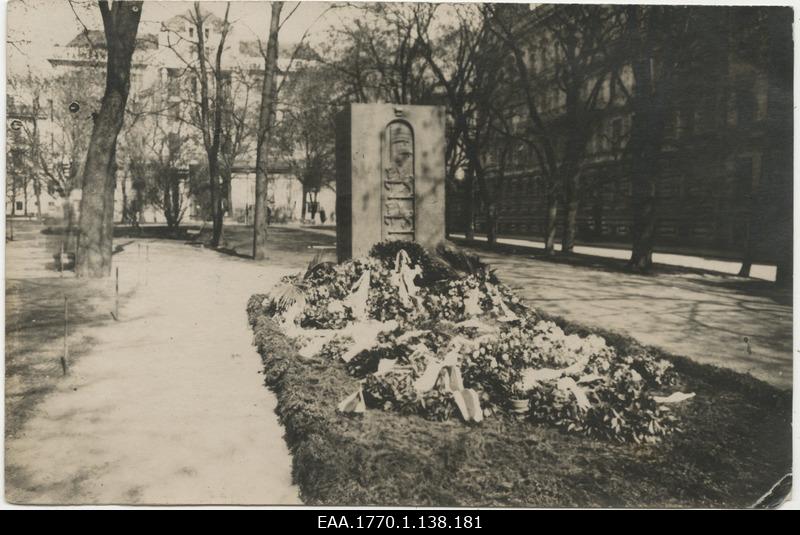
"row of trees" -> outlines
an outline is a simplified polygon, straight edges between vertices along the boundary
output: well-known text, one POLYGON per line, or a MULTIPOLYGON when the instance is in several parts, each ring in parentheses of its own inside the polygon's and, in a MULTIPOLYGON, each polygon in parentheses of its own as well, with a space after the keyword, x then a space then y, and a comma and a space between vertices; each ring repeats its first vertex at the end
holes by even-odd
POLYGON ((187 207, 183 205, 182 184, 187 185, 191 196, 203 202, 212 222, 211 246, 219 246, 223 237, 223 217, 230 208, 231 182, 238 158, 250 154, 255 146, 257 156, 254 246, 254 256, 263 258, 266 241, 267 159, 274 154, 268 148, 274 124, 277 71, 278 35, 282 6, 281 2, 272 3, 272 21, 267 42, 257 41, 264 60, 263 72, 254 73, 251 68, 228 61, 229 37, 234 23, 230 20, 230 3, 226 4, 224 16, 220 19, 196 3, 180 18, 187 26, 167 29, 167 45, 182 64, 179 71, 170 73, 167 79, 153 87, 145 112, 150 117, 137 137, 151 148, 142 158, 141 165, 132 166, 132 171, 140 170, 142 176, 135 182, 149 185, 152 192, 144 201, 163 208, 169 227, 177 227, 187 207), (202 171, 187 181, 178 172, 193 162, 196 144, 202 148, 204 164, 194 166, 202 171), (260 108, 260 118, 251 111, 257 104, 260 108), (188 26, 188 35, 183 31, 188 26))
MULTIPOLYGON (((297 97, 280 104, 277 97, 285 81, 301 99, 312 97, 313 68, 288 81, 284 76, 279 85, 278 40, 283 2, 271 3, 272 22, 265 40, 256 41, 264 61, 262 71, 225 61, 230 47, 227 38, 232 27, 228 5, 222 20, 195 4, 181 18, 193 28, 188 34, 170 30, 167 43, 182 65, 181 71, 148 87, 131 91, 131 63, 140 41, 137 37, 143 2, 97 2, 103 22, 105 43, 93 43, 86 29, 90 59, 98 60, 97 49, 106 48, 105 86, 103 91, 102 72, 92 65, 52 78, 14 78, 32 111, 23 126, 24 147, 18 175, 45 183, 49 191, 68 199, 72 190, 82 188, 76 269, 79 276, 104 276, 109 273, 113 230, 114 194, 118 177, 122 178, 123 220, 142 219, 145 205, 162 209, 169 227, 177 229, 187 209, 186 197, 203 201, 212 221, 212 245, 217 246, 222 238, 222 217, 229 208, 231 180, 238 158, 255 152, 257 190, 254 237, 254 257, 264 258, 266 243, 267 209, 267 171, 271 159, 285 157, 301 180, 311 188, 329 166, 326 156, 333 139, 323 141, 316 127, 329 116, 318 106, 306 106, 297 97), (47 147, 38 124, 48 116, 54 132, 47 147), (295 144, 302 145, 308 158, 296 158, 295 144), (70 103, 77 98, 84 104, 80 111, 70 110, 70 103), (275 121, 281 106, 291 121, 275 121), (208 35, 218 36, 212 47, 208 35), (94 101, 100 102, 99 109, 91 110, 94 101), (187 166, 197 171, 185 176, 187 166), (197 147, 201 148, 204 158, 198 158, 197 147), (178 92, 168 86, 178 83, 178 92), (133 191, 127 191, 128 178, 133 191)), ((65 211, 72 205, 65 201, 65 211)))
MULTIPOLYGON (((285 77, 276 69, 282 2, 272 3, 272 24, 265 41, 256 43, 264 60, 263 73, 228 64, 226 40, 232 26, 227 9, 222 19, 212 17, 197 4, 183 16, 194 38, 175 32, 169 45, 185 67, 178 78, 193 83, 192 92, 178 92, 179 98, 165 98, 171 91, 164 86, 131 97, 124 126, 116 115, 127 96, 126 61, 119 49, 136 42, 129 19, 142 11, 138 3, 100 2, 109 47, 106 92, 92 137, 111 138, 122 132, 126 171, 133 177, 135 206, 154 205, 163 209, 170 225, 178 225, 185 210, 179 188, 187 182, 176 171, 187 167, 186 139, 196 138, 204 154, 204 181, 188 181, 195 198, 206 198, 213 225, 212 244, 219 244, 233 169, 238 157, 256 152, 257 198, 253 256, 263 256, 266 227, 266 180, 269 159, 280 158, 291 166, 307 193, 317 191, 333 174, 333 118, 336 110, 347 102, 385 101, 406 104, 444 104, 448 111, 446 174, 449 185, 463 195, 468 238, 473 238, 474 196, 479 193, 490 243, 497 240, 499 201, 510 163, 519 151, 526 153, 545 187, 545 250, 554 252, 560 220, 562 252, 574 250, 580 196, 587 184, 583 171, 590 139, 600 123, 612 113, 628 113, 630 127, 615 143, 616 156, 632 182, 632 267, 645 271, 651 266, 656 224, 657 184, 664 167, 664 143, 670 118, 688 94, 703 93, 703 75, 723 54, 726 21, 715 8, 567 5, 536 7, 487 4, 359 4, 345 8, 355 12, 349 23, 332 28, 323 44, 314 52, 301 42, 292 56, 303 50, 316 60, 285 77), (205 41, 209 24, 220 33, 214 47, 205 41), (247 113, 259 101, 259 114, 247 113)), ((102 157, 83 170, 60 166, 50 174, 94 177, 116 165, 116 144, 103 146, 102 157)), ((785 56, 774 38, 770 57, 777 73, 785 56)), ((781 273, 791 272, 791 254, 783 256, 781 273)), ((86 225, 109 218, 95 216, 90 203, 86 225)), ((98 179, 88 192, 104 191, 98 179)), ((783 18, 774 16, 777 34, 783 18)), ((778 96, 792 92, 780 86, 778 96)))
MULTIPOLYGON (((632 240, 631 268, 644 271, 651 267, 657 216, 657 185, 664 168, 665 132, 672 117, 688 96, 710 92, 704 73, 720 67, 715 62, 726 61, 728 13, 712 7, 555 5, 530 8, 526 5, 478 4, 468 5, 380 4, 355 7, 361 11, 352 24, 334 29, 323 52, 330 75, 336 78, 334 100, 359 102, 382 101, 416 104, 445 104, 448 111, 447 178, 463 196, 465 226, 468 238, 473 238, 474 191, 480 193, 489 242, 497 241, 498 200, 513 151, 525 151, 543 182, 546 199, 545 250, 553 253, 560 219, 562 252, 573 252, 581 193, 587 186, 583 173, 589 142, 601 121, 613 113, 630 116, 630 127, 616 141, 616 157, 624 173, 631 178, 632 240)), ((780 274, 791 273, 790 255, 783 255, 780 274)), ((774 28, 756 37, 776 40, 774 28)), ((783 247, 791 251, 791 242, 784 240, 783 247)), ((782 17, 784 27, 792 17, 782 17)), ((777 46, 791 46, 790 40, 777 46)))
MULTIPOLYGON (((231 181, 238 159, 243 156, 245 160, 255 151, 256 193, 254 211, 253 258, 265 258, 268 217, 268 197, 267 186, 269 166, 278 158, 288 160, 301 182, 310 189, 317 187, 330 166, 328 158, 332 153, 332 135, 323 140, 318 129, 320 121, 329 129, 331 113, 302 99, 317 99, 308 86, 315 81, 314 68, 302 69, 290 79, 278 70, 279 32, 287 17, 282 18, 283 2, 271 2, 271 21, 266 40, 257 39, 256 43, 264 62, 261 71, 226 61, 232 25, 229 2, 221 19, 202 9, 200 2, 196 2, 181 18, 190 28, 188 34, 168 27, 167 45, 181 62, 180 72, 170 74, 166 81, 138 93, 128 103, 122 144, 134 188, 134 207, 140 211, 147 204, 163 210, 168 225, 174 229, 178 226, 186 210, 184 193, 205 201, 212 223, 211 246, 218 246, 222 242, 224 213, 230 209, 231 181), (278 98, 284 83, 291 85, 293 97, 283 101, 278 98), (202 146, 203 162, 194 161, 193 144, 202 146), (179 172, 192 165, 201 172, 186 178, 179 172), (296 157, 299 146, 304 152, 303 157, 296 157), (180 85, 175 92, 170 87, 170 83, 180 85), (255 106, 261 111, 252 113, 255 106)), ((78 274, 102 275, 110 264, 101 256, 96 267, 91 261, 95 241, 92 202, 98 198, 90 185, 83 198, 80 234, 84 244, 78 248, 78 274), (84 205, 89 209, 88 216, 83 218, 84 205)), ((118 79, 119 83, 107 87, 103 102, 117 94, 127 94, 130 82, 114 74, 119 66, 109 45, 108 80, 118 79)), ((108 43, 117 40, 114 17, 103 16, 108 43)), ((141 7, 116 1, 111 9, 140 13, 141 7)), ((91 142, 103 124, 104 108, 100 109, 91 142)), ((103 139, 114 139, 121 129, 101 131, 103 139)), ((304 49, 302 40, 295 49, 289 68, 296 54, 304 49)), ((109 169, 109 181, 115 174, 115 169, 109 169)), ((113 183, 104 192, 113 194, 113 183)), ((116 147, 109 158, 116 160, 116 147)), ((98 249, 107 251, 105 244, 98 249)), ((135 30, 129 37, 135 39, 135 30)))
POLYGON ((497 238, 498 198, 505 179, 505 170, 511 147, 520 144, 533 154, 546 185, 547 204, 545 246, 548 252, 554 251, 559 207, 563 210, 562 250, 573 251, 580 182, 580 166, 593 122, 597 120, 598 96, 610 73, 623 67, 608 44, 624 30, 624 12, 604 6, 558 6, 532 27, 532 19, 540 15, 524 6, 483 4, 471 5, 379 5, 362 6, 363 13, 352 27, 336 30, 327 53, 330 65, 342 79, 342 92, 346 100, 367 101, 382 100, 406 103, 445 104, 450 117, 446 154, 448 180, 454 181, 463 174, 464 213, 468 237, 472 237, 474 187, 482 198, 490 244, 497 238), (558 59, 551 73, 531 73, 531 37, 546 39, 558 59), (555 121, 538 95, 554 86, 562 94, 566 109, 555 121), (490 162, 486 155, 499 146, 496 160, 490 162))

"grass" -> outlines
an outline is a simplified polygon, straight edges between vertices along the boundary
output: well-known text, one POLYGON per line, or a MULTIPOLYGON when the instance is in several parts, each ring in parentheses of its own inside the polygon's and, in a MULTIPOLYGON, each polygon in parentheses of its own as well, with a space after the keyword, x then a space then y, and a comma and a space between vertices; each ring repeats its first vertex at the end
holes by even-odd
MULTIPOLYGON (((282 226, 271 226, 268 232, 267 258, 261 262, 276 265, 292 267, 305 267, 316 255, 322 255, 327 260, 335 260, 335 237, 282 226)), ((207 226, 188 225, 179 227, 178 231, 172 231, 163 226, 146 226, 136 229, 129 227, 115 227, 115 237, 120 238, 155 239, 168 239, 186 242, 198 246, 208 246, 211 238, 211 228, 207 226)), ((222 242, 216 250, 221 253, 248 259, 252 259, 252 250, 253 230, 251 226, 233 225, 224 227, 222 242)))
POLYGON ((52 257, 39 255, 40 251, 54 252, 59 250, 62 238, 62 232, 49 232, 36 222, 28 222, 15 230, 15 240, 7 249, 7 262, 19 271, 21 267, 37 275, 28 277, 6 279, 5 364, 5 438, 16 436, 40 400, 55 387, 63 375, 60 359, 63 355, 64 297, 69 299, 69 362, 73 362, 91 347, 92 341, 90 337, 75 334, 78 329, 113 321, 109 313, 113 302, 113 289, 103 281, 76 279, 71 272, 65 272, 63 278, 56 272, 52 257), (45 266, 35 264, 46 259, 45 266))
MULTIPOLYGON (((357 381, 346 373, 343 364, 317 358, 303 359, 269 317, 253 317, 256 344, 264 362, 266 383, 278 397, 277 411, 286 430, 286 438, 293 455, 293 474, 305 503, 313 505, 519 506, 602 507, 748 507, 791 469, 791 395, 750 377, 663 353, 683 376, 684 388, 697 394, 694 399, 675 406, 682 430, 654 446, 622 445, 576 436, 507 416, 489 418, 478 426, 467 426, 459 421, 437 422, 372 409, 360 416, 339 415, 335 409, 338 402, 357 388, 357 381)), ((599 333, 622 354, 638 347, 636 340, 618 334, 590 329, 542 314, 558 323, 568 333, 599 333)))

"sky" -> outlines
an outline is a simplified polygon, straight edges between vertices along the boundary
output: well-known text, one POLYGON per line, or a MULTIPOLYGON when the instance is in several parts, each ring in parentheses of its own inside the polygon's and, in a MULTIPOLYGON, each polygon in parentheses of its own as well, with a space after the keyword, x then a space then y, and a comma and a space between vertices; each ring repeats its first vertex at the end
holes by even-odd
MULTIPOLYGON (((67 0, 9 0, 7 6, 7 67, 9 75, 32 68, 35 72, 46 72, 48 65, 45 60, 51 55, 54 46, 66 44, 82 30, 81 20, 89 29, 102 29, 102 21, 96 3, 83 0, 73 1, 71 6, 67 0)), ((280 41, 287 44, 299 42, 306 31, 308 40, 312 45, 323 38, 325 29, 345 16, 340 8, 334 11, 329 9, 332 4, 327 2, 286 2, 283 9, 280 41)), ((270 2, 254 0, 231 1, 230 19, 233 23, 232 37, 239 39, 254 39, 259 37, 266 41, 270 19, 270 2)), ((161 22, 192 8, 192 2, 177 0, 151 0, 144 3, 139 33, 157 33, 161 22)), ((220 16, 224 16, 225 2, 203 2, 203 8, 220 16)))
MULTIPOLYGON (((6 60, 8 75, 24 74, 29 68, 38 74, 46 74, 49 68, 46 58, 51 57, 53 46, 66 44, 82 30, 81 20, 90 29, 103 29, 96 0, 0 0, 6 5, 6 60)), ((282 18, 287 18, 281 29, 280 42, 284 44, 298 43, 307 30, 307 41, 313 46, 325 39, 327 29, 334 25, 340 26, 358 17, 356 9, 339 7, 331 9, 333 2, 317 1, 285 2, 282 18)), ((261 38, 266 40, 270 16, 270 2, 262 0, 233 0, 231 4, 230 18, 234 23, 232 37, 236 40, 261 38)), ((139 33, 157 33, 161 22, 190 9, 193 2, 185 0, 146 0, 139 33)), ((643 3, 672 3, 689 4, 708 3, 708 0, 637 0, 643 3)), ((755 4, 782 3, 787 0, 726 0, 726 4, 755 4)), ((223 16, 226 2, 204 2, 203 8, 223 16)), ((557 2, 586 2, 591 0, 550 0, 557 2)), ((632 0, 605 0, 609 3, 624 3, 632 0)))

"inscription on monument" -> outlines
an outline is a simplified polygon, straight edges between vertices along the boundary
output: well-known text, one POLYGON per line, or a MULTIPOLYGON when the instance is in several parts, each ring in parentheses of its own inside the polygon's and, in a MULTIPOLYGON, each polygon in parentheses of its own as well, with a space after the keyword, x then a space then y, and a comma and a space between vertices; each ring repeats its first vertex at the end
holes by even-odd
POLYGON ((382 240, 414 240, 415 233, 414 222, 415 207, 414 190, 414 159, 413 130, 407 123, 400 121, 394 121, 387 126, 384 138, 383 160, 385 164, 383 168, 383 215, 382 240))

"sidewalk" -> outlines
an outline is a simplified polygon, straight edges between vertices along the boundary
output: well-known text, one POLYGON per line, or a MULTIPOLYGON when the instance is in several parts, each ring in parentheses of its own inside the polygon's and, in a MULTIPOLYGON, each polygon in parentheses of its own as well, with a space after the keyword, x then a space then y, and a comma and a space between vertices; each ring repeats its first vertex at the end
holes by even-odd
MULTIPOLYGON (((113 258, 121 273, 120 294, 136 289, 120 310, 121 321, 90 328, 72 336, 90 336, 96 341, 88 353, 77 360, 55 390, 45 398, 17 435, 6 443, 6 499, 12 503, 115 504, 299 504, 297 489, 291 483, 291 459, 283 439, 283 430, 275 414, 275 398, 263 384, 260 359, 251 343, 252 335, 246 320, 245 304, 252 293, 263 291, 288 270, 257 264, 178 243, 148 242, 149 263, 134 241, 113 258)), ((14 265, 14 246, 9 248, 9 265, 14 265)))
MULTIPOLYGON (((699 269, 736 275, 741 267, 741 262, 708 258, 701 256, 666 253, 653 253, 653 263, 699 269)), ((585 255, 626 260, 630 258, 631 253, 630 249, 595 246, 587 246, 577 245, 573 248, 575 253, 585 255)), ((777 268, 773 265, 753 264, 751 271, 751 278, 761 279, 774 282, 777 268)), ((497 242, 501 244, 529 247, 544 250, 544 242, 517 238, 501 238, 497 242)), ((466 237, 462 234, 449 234, 453 238, 462 239, 466 237)), ((488 241, 485 236, 476 235, 476 241, 488 241)), ((562 246, 556 243, 555 250, 560 251, 562 246)))
POLYGON ((792 388, 792 315, 791 296, 783 294, 768 282, 710 273, 662 273, 654 276, 640 275, 539 260, 523 254, 514 255, 471 249, 496 270, 499 278, 513 288, 533 306, 580 323, 628 334, 639 341, 694 360, 747 373, 781 388, 792 388))

